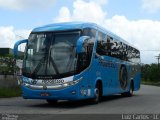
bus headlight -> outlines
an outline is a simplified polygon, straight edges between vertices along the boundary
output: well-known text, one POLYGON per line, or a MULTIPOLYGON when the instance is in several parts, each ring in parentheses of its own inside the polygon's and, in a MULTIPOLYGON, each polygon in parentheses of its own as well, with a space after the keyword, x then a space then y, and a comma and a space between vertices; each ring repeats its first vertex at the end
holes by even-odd
POLYGON ((67 82, 63 84, 61 85, 65 87, 66 87, 74 85, 80 82, 83 78, 84 77, 82 77, 78 79, 73 81, 67 82))
POLYGON ((32 79, 24 77, 22 77, 21 80, 21 84, 23 85, 30 84, 30 82, 32 79))

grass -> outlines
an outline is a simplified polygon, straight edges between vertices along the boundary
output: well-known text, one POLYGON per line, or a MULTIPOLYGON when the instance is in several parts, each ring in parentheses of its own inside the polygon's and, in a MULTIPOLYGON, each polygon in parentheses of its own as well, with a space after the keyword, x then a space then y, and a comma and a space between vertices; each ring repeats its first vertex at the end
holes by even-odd
POLYGON ((160 82, 147 81, 142 81, 142 84, 146 85, 150 85, 159 86, 160 88, 160 82))
POLYGON ((20 87, 17 87, 13 88, 0 88, 0 98, 7 97, 17 97, 21 95, 21 92, 20 87))

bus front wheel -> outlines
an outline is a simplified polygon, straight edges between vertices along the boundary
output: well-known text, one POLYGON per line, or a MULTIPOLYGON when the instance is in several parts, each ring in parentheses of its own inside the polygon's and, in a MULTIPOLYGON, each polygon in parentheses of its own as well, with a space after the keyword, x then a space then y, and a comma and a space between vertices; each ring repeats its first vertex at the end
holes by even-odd
POLYGON ((98 104, 102 97, 102 86, 100 82, 99 81, 96 85, 94 92, 95 96, 91 101, 93 104, 98 104))

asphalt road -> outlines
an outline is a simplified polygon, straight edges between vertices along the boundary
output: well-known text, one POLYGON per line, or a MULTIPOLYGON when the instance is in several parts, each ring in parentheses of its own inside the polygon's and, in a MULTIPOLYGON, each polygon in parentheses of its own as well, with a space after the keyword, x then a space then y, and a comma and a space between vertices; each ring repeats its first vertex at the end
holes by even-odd
POLYGON ((74 102, 64 101, 59 101, 56 105, 50 106, 46 101, 42 100, 26 100, 20 97, 12 98, 0 98, 0 113, 3 114, 38 114, 41 116, 40 118, 44 117, 45 115, 48 116, 47 114, 56 114, 54 115, 63 114, 123 114, 138 113, 145 114, 149 113, 160 114, 160 87, 151 86, 145 85, 141 85, 141 89, 139 91, 135 92, 133 97, 123 97, 120 95, 114 95, 106 97, 105 97, 101 103, 94 105, 88 103, 88 101, 78 101, 74 102))

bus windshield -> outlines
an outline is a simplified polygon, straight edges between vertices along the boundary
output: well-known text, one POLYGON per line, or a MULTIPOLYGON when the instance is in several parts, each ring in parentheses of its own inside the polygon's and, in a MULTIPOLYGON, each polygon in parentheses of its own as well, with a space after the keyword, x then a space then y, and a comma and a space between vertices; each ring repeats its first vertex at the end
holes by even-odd
POLYGON ((41 78, 49 76, 47 77, 49 78, 59 78, 63 76, 67 76, 71 75, 75 73, 77 69, 77 63, 76 44, 79 37, 80 37, 81 31, 69 31, 67 32, 59 32, 55 33, 51 32, 31 33, 29 37, 28 42, 26 48, 24 61, 23 68, 23 75, 34 78, 41 78))

